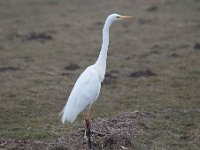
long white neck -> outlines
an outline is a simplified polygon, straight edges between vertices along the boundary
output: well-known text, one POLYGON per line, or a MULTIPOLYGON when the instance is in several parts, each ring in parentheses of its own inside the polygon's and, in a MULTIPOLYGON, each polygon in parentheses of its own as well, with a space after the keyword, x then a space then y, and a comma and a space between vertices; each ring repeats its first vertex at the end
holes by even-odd
POLYGON ((109 30, 112 23, 112 21, 108 19, 107 19, 104 26, 103 31, 103 37, 102 41, 103 39, 101 50, 98 58, 95 64, 94 64, 97 69, 98 69, 99 73, 100 73, 101 79, 103 81, 105 74, 106 66, 107 54, 109 43, 109 30))

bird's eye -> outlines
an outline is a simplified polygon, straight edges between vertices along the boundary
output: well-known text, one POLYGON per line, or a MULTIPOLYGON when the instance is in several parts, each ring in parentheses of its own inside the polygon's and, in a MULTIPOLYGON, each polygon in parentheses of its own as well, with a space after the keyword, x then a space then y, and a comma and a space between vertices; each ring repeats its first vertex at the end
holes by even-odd
POLYGON ((121 18, 119 17, 121 16, 116 16, 117 19, 121 18))

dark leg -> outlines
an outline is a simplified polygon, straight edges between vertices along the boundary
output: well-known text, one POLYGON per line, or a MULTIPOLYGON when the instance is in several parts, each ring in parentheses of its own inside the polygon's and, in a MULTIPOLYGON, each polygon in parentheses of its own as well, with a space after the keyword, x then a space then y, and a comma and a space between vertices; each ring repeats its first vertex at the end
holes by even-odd
POLYGON ((90 150, 92 146, 91 145, 91 137, 90 139, 91 134, 90 127, 91 129, 91 124, 90 120, 91 120, 90 112, 90 108, 89 107, 86 113, 85 124, 86 122, 86 128, 85 132, 88 140, 88 146, 90 150))

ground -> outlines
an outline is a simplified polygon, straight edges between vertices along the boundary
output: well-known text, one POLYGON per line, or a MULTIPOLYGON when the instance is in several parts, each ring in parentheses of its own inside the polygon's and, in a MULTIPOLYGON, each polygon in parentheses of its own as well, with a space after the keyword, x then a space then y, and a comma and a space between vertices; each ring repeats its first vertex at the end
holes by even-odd
POLYGON ((199 149, 200 133, 200 67, 200 0, 194 0, 117 0, 113 1, 99 0, 95 1, 63 0, 58 1, 54 0, 9 0, 0 2, 0 111, 0 149, 85 149, 83 138, 84 120, 84 113, 81 113, 75 123, 64 125, 60 123, 59 113, 64 106, 75 81, 81 72, 89 65, 95 62, 101 46, 101 32, 105 18, 112 13, 135 16, 137 20, 121 21, 113 24, 110 33, 110 45, 108 55, 106 79, 103 84, 100 96, 92 108, 93 121, 92 125, 94 149, 186 149, 191 150, 199 149))

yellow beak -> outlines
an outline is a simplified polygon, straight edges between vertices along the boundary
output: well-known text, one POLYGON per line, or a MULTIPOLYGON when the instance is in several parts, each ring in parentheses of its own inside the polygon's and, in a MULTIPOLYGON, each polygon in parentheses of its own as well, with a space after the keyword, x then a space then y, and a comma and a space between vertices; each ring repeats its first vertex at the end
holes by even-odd
POLYGON ((137 19, 135 17, 131 16, 119 16, 120 19, 137 19))

